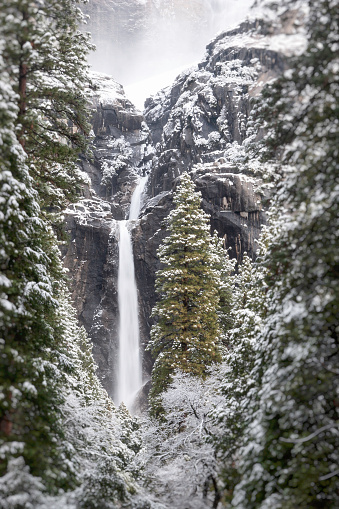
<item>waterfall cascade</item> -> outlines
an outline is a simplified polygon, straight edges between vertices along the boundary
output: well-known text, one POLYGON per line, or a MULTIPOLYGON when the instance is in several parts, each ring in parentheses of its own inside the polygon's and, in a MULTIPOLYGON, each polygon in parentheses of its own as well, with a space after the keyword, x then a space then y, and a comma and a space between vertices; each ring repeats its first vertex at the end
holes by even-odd
POLYGON ((132 196, 129 215, 129 220, 133 220, 138 219, 142 204, 142 196, 149 176, 145 176, 140 179, 138 184, 132 196))
MULTIPOLYGON (((139 337, 138 298, 134 266, 133 249, 131 237, 128 227, 128 221, 121 221, 120 223, 118 287, 119 323, 119 362, 118 366, 117 403, 119 404, 123 401, 127 407, 131 408, 136 394, 141 387, 142 383, 142 365, 140 352, 139 337)), ((139 215, 142 203, 142 196, 148 177, 141 178, 133 194, 130 207, 129 220, 137 219, 139 215)))

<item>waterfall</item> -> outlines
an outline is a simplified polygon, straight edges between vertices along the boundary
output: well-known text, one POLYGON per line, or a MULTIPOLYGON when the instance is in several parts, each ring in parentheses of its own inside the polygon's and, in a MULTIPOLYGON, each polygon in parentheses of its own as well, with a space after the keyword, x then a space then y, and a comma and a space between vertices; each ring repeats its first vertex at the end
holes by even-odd
MULTIPOLYGON (((130 233, 128 229, 128 221, 121 221, 120 224, 118 286, 119 324, 119 361, 118 368, 117 401, 118 404, 123 401, 129 408, 132 406, 135 395, 142 385, 142 367, 139 340, 139 328, 137 288, 135 274, 132 242, 130 233)), ((142 196, 148 177, 142 177, 139 182, 133 194, 130 207, 129 220, 137 219, 139 215, 142 203, 142 196)))
POLYGON ((138 391, 141 386, 142 379, 140 354, 139 347, 139 331, 138 308, 137 290, 134 267, 133 251, 131 237, 127 227, 127 221, 120 221, 119 257, 118 286, 119 322, 119 356, 118 379, 118 404, 122 401, 128 406, 132 404, 134 394, 138 391))
POLYGON ((149 176, 145 176, 140 179, 138 184, 133 194, 131 201, 131 203, 129 215, 129 220, 139 219, 138 218, 141 208, 142 203, 141 200, 144 190, 146 184, 149 176))

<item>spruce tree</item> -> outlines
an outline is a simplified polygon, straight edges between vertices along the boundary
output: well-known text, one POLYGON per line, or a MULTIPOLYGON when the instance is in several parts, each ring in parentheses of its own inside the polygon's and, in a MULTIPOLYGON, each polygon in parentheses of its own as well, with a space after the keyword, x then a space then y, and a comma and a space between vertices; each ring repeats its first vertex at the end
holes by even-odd
POLYGON ((338 483, 338 374, 339 348, 338 223, 339 211, 338 174, 338 123, 339 103, 338 80, 338 0, 311 1, 308 25, 308 46, 304 54, 290 62, 291 67, 265 95, 268 101, 269 125, 268 153, 280 156, 283 179, 278 189, 275 205, 280 214, 272 223, 274 234, 266 258, 269 309, 252 376, 258 385, 248 408, 250 416, 240 469, 242 480, 237 486, 232 507, 317 508, 334 508, 339 506, 338 483))
MULTIPOLYGON (((265 315, 267 285, 265 279, 267 271, 260 261, 266 250, 267 236, 263 231, 255 263, 244 253, 242 262, 237 266, 237 270, 228 280, 232 293, 231 310, 228 316, 229 327, 224 334, 224 341, 227 347, 224 353, 219 376, 219 392, 224 399, 211 411, 211 416, 214 423, 214 432, 211 437, 214 444, 219 473, 219 489, 224 493, 223 500, 228 502, 232 500, 233 490, 240 478, 238 468, 238 452, 246 432, 246 424, 248 417, 249 395, 256 390, 255 383, 251 375, 256 359, 256 352, 258 337, 262 330, 263 319, 265 315)), ((226 268, 232 266, 232 260, 225 259, 226 268)))
POLYGON ((53 210, 60 210, 70 199, 74 199, 79 181, 76 161, 79 151, 87 149, 84 135, 87 130, 85 91, 87 87, 85 57, 88 46, 86 37, 76 30, 76 22, 82 18, 74 0, 35 2, 23 0, 8 0, 0 12, 0 317, 0 507, 26 508, 31 507, 69 507, 67 491, 77 487, 70 497, 78 507, 113 507, 131 499, 137 488, 135 480, 139 474, 130 465, 141 446, 136 423, 126 412, 117 410, 98 380, 89 342, 84 330, 78 327, 66 285, 66 276, 61 264, 57 241, 51 226, 53 210))
POLYGON ((211 246, 209 216, 200 209, 201 195, 194 190, 194 184, 187 173, 182 175, 181 180, 174 194, 175 209, 170 213, 167 220, 169 235, 163 242, 158 251, 159 260, 164 267, 157 273, 156 290, 161 296, 153 311, 153 315, 157 317, 157 323, 152 327, 150 347, 156 359, 152 374, 153 385, 151 397, 155 409, 159 401, 158 397, 168 386, 176 369, 199 376, 204 376, 209 365, 220 360, 219 343, 220 332, 218 316, 219 294, 218 289, 219 283, 211 246))
MULTIPOLYGON (((0 134, 1 138, 0 151, 0 267, 1 271, 0 284, 0 380, 2 396, 0 402, 0 448, 1 452, 0 475, 6 471, 7 460, 13 456, 22 455, 34 474, 46 477, 50 486, 58 484, 58 471, 64 469, 64 452, 57 449, 62 436, 60 406, 62 402, 61 383, 58 373, 57 351, 61 345, 61 333, 57 320, 57 281, 63 277, 54 235, 41 218, 38 197, 29 174, 24 151, 16 138, 15 122, 18 109, 10 79, 0 54, 1 79, 0 84, 0 134)), ((69 483, 72 484, 72 474, 66 469, 69 474, 69 483)))
POLYGON ((231 259, 228 252, 225 249, 222 239, 219 238, 215 230, 210 247, 212 259, 211 262, 216 273, 218 284, 219 303, 217 310, 221 334, 221 338, 223 345, 227 347, 228 342, 227 337, 229 329, 232 327, 233 321, 232 313, 234 298, 233 275, 236 264, 236 259, 231 259))

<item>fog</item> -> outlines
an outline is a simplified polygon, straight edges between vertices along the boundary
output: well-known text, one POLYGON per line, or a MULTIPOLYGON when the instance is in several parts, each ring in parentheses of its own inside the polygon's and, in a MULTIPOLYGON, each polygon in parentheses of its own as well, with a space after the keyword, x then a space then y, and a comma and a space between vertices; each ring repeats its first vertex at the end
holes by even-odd
POLYGON ((230 28, 246 17, 253 0, 91 0, 85 11, 91 16, 86 29, 91 32, 98 51, 90 55, 90 64, 94 70, 110 74, 123 85, 129 98, 141 109, 146 98, 161 88, 170 84, 178 73, 185 68, 195 64, 202 59, 208 42, 220 31, 230 28))

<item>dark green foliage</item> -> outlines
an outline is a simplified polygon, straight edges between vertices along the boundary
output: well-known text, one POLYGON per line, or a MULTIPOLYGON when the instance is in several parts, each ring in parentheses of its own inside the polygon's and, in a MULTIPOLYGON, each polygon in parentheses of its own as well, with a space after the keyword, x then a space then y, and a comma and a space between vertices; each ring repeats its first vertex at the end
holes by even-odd
MULTIPOLYGON (((32 2, 25 0, 8 0, 0 12, 0 269, 0 507, 22 509, 37 507, 68 507, 69 500, 80 507, 115 507, 131 501, 136 491, 136 479, 141 474, 132 463, 141 446, 137 424, 124 409, 117 410, 98 380, 90 345, 84 329, 79 329, 67 289, 56 238, 52 231, 53 214, 75 198, 81 179, 76 164, 79 151, 86 151, 88 81, 86 74, 87 37, 79 32, 76 25, 83 18, 74 0, 32 2), (69 497, 66 493, 75 489, 69 497)), ((135 496, 135 506, 144 502, 135 496)))
POLYGON ((8 0, 1 6, 0 19, 0 34, 4 43, 2 52, 11 81, 17 96, 18 110, 16 124, 18 138, 28 156, 30 174, 34 177, 34 187, 39 193, 40 200, 44 207, 60 210, 68 200, 74 200, 80 188, 81 176, 76 164, 79 152, 86 152, 87 142, 85 136, 90 129, 86 95, 89 85, 87 73, 86 55, 89 49, 88 37, 78 31, 77 25, 83 18, 75 0, 49 0, 37 3, 29 0, 8 0))
POLYGON ((126 481, 121 474, 120 470, 116 464, 116 462, 108 458, 107 459, 99 461, 95 473, 92 472, 86 476, 82 489, 81 499, 76 508, 83 509, 115 509, 117 506, 117 502, 127 502, 128 493, 126 487, 126 481))
POLYGON ((194 186, 188 174, 184 174, 174 196, 175 209, 170 213, 168 220, 170 234, 159 249, 158 254, 164 268, 158 272, 156 286, 161 298, 152 313, 158 317, 158 322, 152 329, 150 346, 156 360, 152 375, 153 383, 151 399, 156 407, 157 396, 171 383, 171 376, 176 369, 203 377, 209 365, 220 360, 220 355, 218 342, 220 333, 217 311, 219 302, 217 273, 211 248, 211 239, 209 229, 209 218, 200 208, 201 195, 194 191, 194 186))
POLYGON ((46 215, 46 207, 58 209, 75 196, 79 178, 76 161, 79 150, 85 150, 86 143, 84 133, 88 131, 86 103, 84 92, 87 45, 86 38, 77 32, 76 25, 81 16, 74 2, 70 0, 40 3, 23 0, 10 0, 1 5, 0 16, 0 140, 0 329, 0 380, 2 396, 0 402, 0 445, 1 451, 0 474, 6 473, 7 462, 11 457, 22 456, 32 475, 42 477, 49 491, 75 486, 76 475, 70 460, 70 450, 64 440, 61 405, 66 397, 64 374, 69 368, 64 364, 66 330, 60 322, 60 284, 64 278, 57 243, 46 215), (69 122, 77 128, 77 133, 71 133, 69 122))
MULTIPOLYGON (((54 237, 49 228, 41 221, 37 195, 33 190, 22 149, 15 138, 14 123, 16 108, 11 101, 13 97, 4 72, 1 87, 2 97, 7 100, 6 108, 0 107, 0 130, 3 143, 0 147, 1 177, 0 182, 0 236, 1 240, 0 261, 1 274, 0 281, 0 378, 2 397, 0 403, 1 446, 4 451, 0 468, 2 475, 6 470, 6 458, 21 453, 34 474, 45 476, 52 485, 57 482, 58 472, 64 459, 57 442, 62 438, 59 407, 62 401, 60 374, 57 365, 57 351, 61 343, 61 331, 56 320, 57 302, 57 281, 63 277, 54 237)), ((69 471, 69 483, 72 483, 72 475, 69 471)))
POLYGON ((214 233, 210 247, 213 260, 213 267, 217 275, 219 300, 218 308, 217 309, 220 327, 222 341, 226 346, 227 342, 226 335, 231 328, 233 323, 233 318, 232 314, 233 306, 233 275, 236 263, 236 259, 230 259, 228 252, 225 250, 222 239, 219 238, 216 232, 214 233))
MULTIPOLYGON (((65 331, 59 326, 57 310, 58 289, 56 282, 64 277, 61 269, 54 237, 34 213, 39 210, 34 199, 34 194, 29 186, 24 186, 22 177, 20 184, 16 180, 10 179, 12 188, 18 186, 22 194, 18 205, 27 205, 21 210, 14 207, 1 232, 1 236, 5 241, 1 259, 1 290, 2 298, 0 326, 1 349, 0 366, 0 374, 2 397, 0 405, 1 443, 4 451, 3 460, 13 455, 21 454, 34 475, 42 476, 50 489, 55 484, 63 487, 72 485, 74 478, 72 469, 65 468, 66 451, 60 445, 64 440, 61 418, 60 407, 64 400, 62 368, 59 364, 59 360, 65 331), (19 218, 24 222, 15 227, 15 220, 19 218), (28 195, 24 196, 26 190, 28 195)), ((6 470, 6 460, 0 464, 1 474, 6 470)), ((26 174, 26 183, 30 181, 26 174)))
MULTIPOLYGON (((223 493, 223 500, 228 502, 232 501, 234 488, 241 478, 237 468, 239 449, 242 443, 248 417, 248 399, 255 385, 251 373, 254 367, 256 356, 256 340, 262 329, 262 324, 265 313, 265 292, 267 287, 264 280, 266 271, 260 263, 253 263, 248 256, 244 254, 242 263, 238 265, 236 273, 228 278, 232 293, 231 310, 229 317, 230 326, 226 332, 224 340, 227 347, 224 356, 221 373, 220 391, 223 397, 223 403, 218 405, 211 413, 215 428, 210 440, 214 443, 221 484, 220 489, 223 493)), ((262 239, 258 253, 259 261, 265 250, 265 243, 262 239)), ((235 265, 229 260, 225 260, 228 267, 235 265)))
POLYGON ((291 62, 291 68, 266 94, 271 121, 268 126, 268 154, 280 156, 283 178, 274 204, 279 213, 273 223, 274 234, 266 256, 269 311, 253 375, 258 385, 250 406, 251 422, 247 428, 246 449, 247 453, 241 463, 242 480, 238 487, 233 503, 252 508, 272 506, 280 509, 338 507, 338 407, 337 403, 339 347, 338 222, 339 211, 338 174, 339 105, 338 74, 338 2, 329 0, 309 1, 308 46, 304 54, 291 62))

